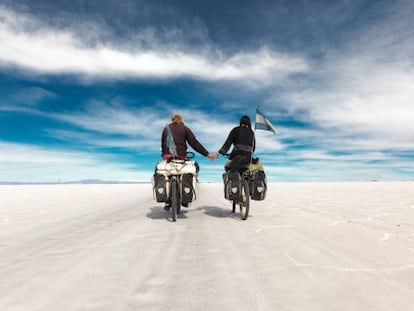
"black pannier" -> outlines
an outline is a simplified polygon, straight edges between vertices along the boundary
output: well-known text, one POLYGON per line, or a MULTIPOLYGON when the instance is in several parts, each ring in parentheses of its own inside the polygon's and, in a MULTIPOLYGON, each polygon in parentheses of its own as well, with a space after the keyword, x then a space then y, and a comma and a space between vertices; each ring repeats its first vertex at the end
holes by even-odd
POLYGON ((228 200, 235 200, 239 199, 240 195, 241 187, 241 178, 240 174, 236 171, 229 171, 223 174, 223 175, 225 198, 228 200))
POLYGON ((154 173, 152 181, 153 181, 153 194, 155 198, 156 202, 167 202, 168 198, 169 186, 169 182, 167 178, 163 175, 158 173, 154 173))
POLYGON ((187 173, 182 175, 181 182, 182 180, 181 199, 182 203, 186 204, 187 203, 193 202, 196 198, 195 189, 194 190, 195 177, 192 173, 187 173))
POLYGON ((252 172, 252 175, 250 183, 250 196, 252 200, 256 200, 259 201, 264 200, 266 195, 267 187, 265 172, 260 170, 252 172))

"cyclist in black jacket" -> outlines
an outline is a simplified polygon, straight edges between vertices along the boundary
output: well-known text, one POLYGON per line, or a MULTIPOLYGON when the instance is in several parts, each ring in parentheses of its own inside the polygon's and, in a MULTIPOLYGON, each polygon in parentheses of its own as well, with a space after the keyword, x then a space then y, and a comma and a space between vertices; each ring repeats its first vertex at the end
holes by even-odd
POLYGON ((233 149, 230 154, 229 160, 225 165, 225 169, 228 170, 240 166, 244 166, 248 165, 251 161, 253 153, 255 150, 255 138, 254 133, 252 129, 251 122, 250 118, 245 115, 240 118, 240 125, 232 129, 227 138, 224 144, 219 151, 220 154, 225 155, 233 144, 233 149))

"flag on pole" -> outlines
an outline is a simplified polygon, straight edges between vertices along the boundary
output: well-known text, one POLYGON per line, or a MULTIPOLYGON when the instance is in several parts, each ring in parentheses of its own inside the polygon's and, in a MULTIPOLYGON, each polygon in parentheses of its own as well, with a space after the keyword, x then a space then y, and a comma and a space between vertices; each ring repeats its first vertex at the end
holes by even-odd
POLYGON ((271 123, 257 107, 256 109, 256 114, 255 125, 255 129, 267 130, 273 132, 275 135, 276 133, 275 129, 271 123))

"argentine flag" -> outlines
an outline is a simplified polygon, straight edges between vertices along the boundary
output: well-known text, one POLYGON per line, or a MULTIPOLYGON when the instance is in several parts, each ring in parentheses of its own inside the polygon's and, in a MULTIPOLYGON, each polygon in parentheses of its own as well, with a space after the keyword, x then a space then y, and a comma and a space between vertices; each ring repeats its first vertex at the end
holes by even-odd
POLYGON ((257 107, 256 109, 255 130, 258 129, 272 131, 275 135, 276 133, 275 129, 271 123, 263 114, 257 107))

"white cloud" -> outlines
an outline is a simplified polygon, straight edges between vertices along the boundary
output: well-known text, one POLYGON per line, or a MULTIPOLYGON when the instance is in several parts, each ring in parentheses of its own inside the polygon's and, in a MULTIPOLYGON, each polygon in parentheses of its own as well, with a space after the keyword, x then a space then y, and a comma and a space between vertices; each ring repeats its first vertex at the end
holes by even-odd
POLYGON ((333 155, 317 151, 313 152, 295 153, 294 152, 287 154, 291 161, 286 161, 286 157, 280 157, 276 159, 266 156, 261 158, 267 174, 272 180, 291 181, 355 181, 378 180, 410 180, 414 170, 412 167, 411 161, 397 158, 387 155, 379 153, 371 153, 344 155, 333 155))
MULTIPOLYGON (((75 129, 44 129, 48 136, 77 145, 82 144, 86 146, 120 148, 142 152, 158 153, 160 147, 161 133, 166 124, 170 123, 172 114, 178 112, 183 116, 185 124, 191 129, 201 143, 211 152, 215 152, 221 147, 230 131, 237 123, 232 123, 227 120, 226 116, 218 117, 200 110, 177 107, 167 103, 163 103, 159 106, 138 108, 128 107, 119 101, 115 103, 94 102, 87 104, 81 109, 65 113, 45 112, 36 107, 28 107, 16 105, 6 105, 0 107, 0 111, 12 111, 34 115, 66 123, 75 129)), ((261 146, 267 145, 271 150, 278 149, 277 143, 263 136, 261 146)))
POLYGON ((112 148, 116 148, 138 152, 141 154, 150 153, 154 153, 160 149, 160 140, 155 137, 144 138, 134 137, 127 137, 113 138, 106 136, 102 136, 95 133, 72 130, 49 129, 47 132, 49 136, 66 142, 72 145, 82 145, 85 147, 112 148))
POLYGON ((115 105, 100 103, 95 103, 86 106, 86 109, 81 111, 67 114, 47 114, 48 117, 60 120, 76 126, 82 129, 110 135, 121 135, 123 138, 115 139, 110 137, 100 138, 91 133, 83 133, 67 131, 51 131, 50 133, 58 138, 65 139, 79 139, 89 144, 100 146, 115 147, 119 147, 131 149, 140 149, 140 151, 158 150, 160 146, 161 132, 165 125, 170 122, 170 118, 173 112, 180 112, 184 119, 185 124, 193 131, 199 141, 208 149, 214 151, 219 148, 224 141, 231 128, 231 125, 222 120, 216 118, 212 119, 211 115, 198 110, 179 109, 167 104, 162 109, 136 108, 128 108, 121 105, 115 105))
POLYGON ((270 132, 268 133, 258 130, 255 132, 256 142, 256 154, 261 154, 276 153, 283 149, 284 149, 285 146, 280 142, 280 138, 278 136, 271 133, 270 132))
POLYGON ((46 99, 52 99, 56 97, 57 96, 53 93, 42 88, 38 87, 26 87, 28 88, 23 88, 17 93, 11 95, 11 100, 12 102, 17 104, 18 105, 22 105, 35 106, 39 104, 42 101, 46 99))
MULTIPOLYGON (((95 102, 86 105, 83 109, 62 114, 51 112, 45 112, 35 108, 25 109, 18 107, 2 107, 7 111, 17 111, 52 119, 62 121, 75 127, 75 129, 47 129, 46 131, 50 137, 73 143, 87 146, 120 148, 142 152, 157 153, 160 148, 161 132, 165 125, 170 122, 173 113, 178 112, 183 116, 185 124, 191 129, 201 143, 211 152, 215 152, 221 147, 230 131, 236 124, 231 123, 225 118, 214 117, 210 114, 200 110, 177 107, 164 102, 162 109, 158 107, 146 108, 135 108, 127 107, 119 103, 114 104, 99 102, 95 102)), ((267 145, 272 150, 279 145, 264 136, 261 142, 261 146, 267 145)))
MULTIPOLYGON (((326 50, 326 57, 321 59, 319 65, 314 67, 315 71, 296 86, 291 84, 280 91, 267 103, 267 108, 275 115, 283 111, 292 118, 310 125, 313 129, 291 134, 298 134, 299 142, 305 142, 307 137, 315 148, 339 150, 399 150, 406 151, 413 150, 412 143, 414 139, 414 103, 414 61, 413 57, 414 43, 412 15, 397 11, 391 16, 350 37, 349 44, 339 50, 326 50)), ((406 8, 413 13, 413 4, 406 8)), ((279 130, 279 135, 284 135, 283 131, 288 129, 279 130)))
POLYGON ((376 65, 377 70, 370 70, 371 66, 365 66, 361 68, 350 67, 337 72, 332 77, 328 71, 325 79, 332 79, 331 84, 324 90, 311 90, 299 91, 295 94, 289 95, 292 102, 290 113, 294 115, 299 110, 308 112, 301 116, 308 119, 304 120, 316 125, 323 130, 320 135, 329 136, 348 136, 357 137, 356 142, 364 137, 368 145, 374 147, 376 143, 378 147, 411 149, 410 145, 414 137, 414 123, 412 119, 414 108, 412 101, 414 97, 414 72, 409 73, 406 68, 398 68, 395 64, 391 63, 387 65, 376 65), (343 82, 345 75, 348 82, 343 82))
POLYGON ((156 135, 160 135, 155 131, 165 126, 165 121, 156 110, 154 110, 147 108, 140 109, 126 108, 121 105, 114 105, 102 103, 93 103, 86 106, 84 110, 63 115, 64 114, 49 114, 49 116, 66 122, 81 128, 107 134, 119 134, 131 136, 145 136, 150 137, 156 135))
POLYGON ((137 47, 124 50, 118 47, 103 43, 92 46, 86 42, 82 41, 81 37, 69 29, 53 29, 29 16, 22 16, 3 7, 0 11, 0 62, 5 66, 15 66, 35 72, 49 74, 69 73, 107 78, 139 77, 154 78, 170 78, 186 76, 209 80, 266 81, 272 76, 272 80, 283 79, 294 73, 308 71, 307 61, 301 57, 274 52, 265 47, 257 51, 236 53, 232 55, 225 55, 220 51, 214 51, 214 48, 203 48, 203 52, 160 46, 144 49, 137 47))
POLYGON ((130 165, 117 163, 114 158, 103 155, 65 150, 56 150, 24 144, 0 142, 0 181, 19 182, 46 182, 69 181, 89 179, 136 181, 149 181, 151 174, 143 169, 139 171, 130 165))

